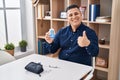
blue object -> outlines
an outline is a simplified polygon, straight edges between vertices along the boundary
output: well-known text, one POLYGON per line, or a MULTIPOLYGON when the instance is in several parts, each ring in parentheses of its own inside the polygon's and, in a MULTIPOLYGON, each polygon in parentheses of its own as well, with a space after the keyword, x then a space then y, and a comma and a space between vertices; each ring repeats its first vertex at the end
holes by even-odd
POLYGON ((91 4, 89 7, 89 21, 95 21, 96 17, 100 16, 100 5, 98 4, 91 4))
POLYGON ((40 55, 41 51, 41 42, 42 41, 38 40, 38 52, 40 55))
POLYGON ((42 42, 42 55, 46 55, 46 54, 50 53, 49 50, 48 46, 46 46, 46 41, 42 42))
POLYGON ((50 52, 48 50, 47 48, 47 46, 46 48, 44 43, 47 42, 43 39, 39 39, 41 40, 38 40, 38 53, 43 55, 50 52))
POLYGON ((52 27, 49 31, 50 37, 53 38, 55 37, 54 29, 52 27))

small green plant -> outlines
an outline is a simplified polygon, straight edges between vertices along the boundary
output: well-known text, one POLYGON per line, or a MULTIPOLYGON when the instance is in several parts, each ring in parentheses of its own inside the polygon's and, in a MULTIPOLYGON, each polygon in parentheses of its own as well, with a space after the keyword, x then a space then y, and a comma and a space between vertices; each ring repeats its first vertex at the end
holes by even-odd
POLYGON ((13 50, 15 47, 13 43, 9 43, 7 44, 3 47, 7 50, 13 50))
POLYGON ((26 47, 28 45, 26 40, 22 40, 19 42, 19 46, 22 47, 26 47))

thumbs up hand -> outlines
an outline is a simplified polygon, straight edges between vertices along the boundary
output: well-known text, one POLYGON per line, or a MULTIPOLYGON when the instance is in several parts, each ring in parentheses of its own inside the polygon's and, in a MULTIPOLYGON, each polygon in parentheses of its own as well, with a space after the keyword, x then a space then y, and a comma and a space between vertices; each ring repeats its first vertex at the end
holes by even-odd
POLYGON ((83 31, 83 36, 79 36, 78 38, 78 42, 77 40, 79 46, 81 47, 85 47, 89 45, 90 44, 90 40, 87 38, 86 31, 83 31))

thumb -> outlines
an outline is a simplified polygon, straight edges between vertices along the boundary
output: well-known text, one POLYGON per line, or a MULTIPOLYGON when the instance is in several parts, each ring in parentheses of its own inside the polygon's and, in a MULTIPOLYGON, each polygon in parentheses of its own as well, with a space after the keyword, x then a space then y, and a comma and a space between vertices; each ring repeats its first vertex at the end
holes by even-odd
POLYGON ((83 35, 84 39, 86 36, 87 38, 86 31, 83 31, 83 35))

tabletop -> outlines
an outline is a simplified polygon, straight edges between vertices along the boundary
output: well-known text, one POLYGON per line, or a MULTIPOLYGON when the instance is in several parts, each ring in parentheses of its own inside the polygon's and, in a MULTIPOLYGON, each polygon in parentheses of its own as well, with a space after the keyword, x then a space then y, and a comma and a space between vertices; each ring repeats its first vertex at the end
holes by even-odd
POLYGON ((17 60, 4 65, 0 66, 0 80, 79 80, 89 72, 92 70, 92 67, 90 66, 80 64, 68 61, 58 59, 45 56, 37 54, 33 54, 28 56, 17 60), (36 63, 40 62, 43 66, 44 71, 40 74, 42 75, 40 76, 37 74, 30 72, 26 70, 25 71, 25 66, 29 63, 31 62, 36 62, 36 63))

